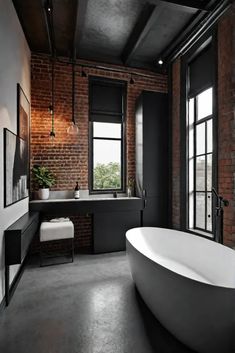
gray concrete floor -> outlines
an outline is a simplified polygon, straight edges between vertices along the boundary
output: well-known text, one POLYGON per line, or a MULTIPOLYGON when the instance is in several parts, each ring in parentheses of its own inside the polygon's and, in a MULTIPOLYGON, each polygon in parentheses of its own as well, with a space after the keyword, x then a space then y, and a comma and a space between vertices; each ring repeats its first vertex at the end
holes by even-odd
POLYGON ((0 316, 0 353, 139 353, 193 353, 171 336, 152 315, 140 298, 133 283, 125 253, 117 253, 101 255, 76 255, 74 263, 40 268, 37 261, 27 266, 9 306, 0 316))

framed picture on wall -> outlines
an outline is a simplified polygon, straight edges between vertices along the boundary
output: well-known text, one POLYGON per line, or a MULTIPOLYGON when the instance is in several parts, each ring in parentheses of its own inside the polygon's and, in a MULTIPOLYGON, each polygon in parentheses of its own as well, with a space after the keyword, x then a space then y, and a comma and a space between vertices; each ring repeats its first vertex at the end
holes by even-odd
POLYGON ((28 185, 28 160, 27 155, 28 153, 26 141, 19 137, 9 130, 4 127, 4 207, 6 207, 21 200, 29 196, 28 185))
MULTIPOLYGON (((29 155, 30 157, 29 144, 30 124, 30 104, 24 92, 19 83, 17 85, 17 134, 20 138, 24 140, 26 144, 27 153, 28 169, 29 167, 29 155)), ((29 175, 29 173, 26 174, 29 175)))

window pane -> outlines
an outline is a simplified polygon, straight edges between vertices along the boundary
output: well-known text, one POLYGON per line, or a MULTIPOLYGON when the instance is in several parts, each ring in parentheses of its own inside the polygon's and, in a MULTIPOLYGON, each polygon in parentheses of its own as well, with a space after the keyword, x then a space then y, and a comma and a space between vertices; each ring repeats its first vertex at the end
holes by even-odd
POLYGON ((188 126, 189 140, 189 158, 193 157, 194 155, 194 98, 193 98, 189 100, 189 122, 188 126))
POLYGON ((196 158, 196 191, 205 191, 205 156, 201 156, 196 158))
POLYGON ((205 229, 205 193, 196 193, 196 224, 195 224, 197 228, 200 228, 205 229))
POLYGON ((211 191, 212 187, 212 154, 208 154, 210 155, 207 155, 207 190, 210 191, 211 191))
POLYGON ((194 121, 194 98, 191 98, 189 101, 189 108, 188 106, 189 112, 189 124, 192 124, 194 121))
POLYGON ((207 193, 207 229, 208 231, 212 231, 212 195, 211 193, 207 193))
POLYGON ((121 124, 115 123, 106 123, 94 122, 93 125, 93 136, 96 137, 119 138, 121 138, 121 124))
POLYGON ((210 119, 207 123, 207 151, 208 153, 213 151, 213 141, 212 126, 212 119, 210 119))
POLYGON ((212 88, 210 88, 208 89, 197 96, 197 120, 199 120, 207 116, 212 115, 212 106, 213 108, 212 99, 212 88))
POLYGON ((93 149, 93 188, 98 190, 107 189, 121 189, 121 141, 98 140, 94 140, 93 149))
POLYGON ((196 155, 204 154, 205 152, 205 123, 203 123, 196 126, 196 155))

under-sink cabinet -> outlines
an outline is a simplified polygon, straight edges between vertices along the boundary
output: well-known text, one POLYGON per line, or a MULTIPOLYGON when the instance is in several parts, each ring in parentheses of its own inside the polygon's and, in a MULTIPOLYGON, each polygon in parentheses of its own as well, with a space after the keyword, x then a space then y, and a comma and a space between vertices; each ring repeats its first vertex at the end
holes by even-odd
POLYGON ((102 253, 116 251, 120 251, 125 250, 126 246, 126 240, 125 235, 126 231, 132 228, 141 226, 140 211, 118 211, 116 212, 107 212, 95 213, 93 217, 93 249, 94 253, 102 253))
POLYGON ((54 215, 57 217, 63 216, 91 214, 92 216, 92 235, 93 253, 100 253, 125 250, 125 234, 128 229, 141 226, 141 210, 143 210, 144 204, 143 200, 137 197, 125 198, 121 198, 97 199, 93 198, 74 200, 76 199, 60 199, 38 200, 30 202, 30 211, 39 211, 41 215, 54 215))

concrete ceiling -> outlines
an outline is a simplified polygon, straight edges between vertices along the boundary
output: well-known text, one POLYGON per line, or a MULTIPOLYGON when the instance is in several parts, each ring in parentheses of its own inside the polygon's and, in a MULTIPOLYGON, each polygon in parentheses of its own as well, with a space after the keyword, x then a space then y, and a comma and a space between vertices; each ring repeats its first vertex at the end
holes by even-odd
POLYGON ((30 47, 32 51, 68 57, 73 57, 123 65, 127 65, 133 67, 148 68, 152 70, 157 69, 157 61, 171 45, 174 50, 174 42, 182 34, 186 35, 192 22, 198 23, 212 10, 219 1, 193 0, 148 0, 108 0, 13 0, 20 21, 30 47))

